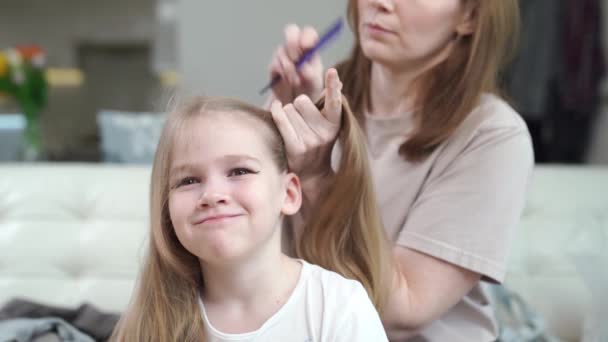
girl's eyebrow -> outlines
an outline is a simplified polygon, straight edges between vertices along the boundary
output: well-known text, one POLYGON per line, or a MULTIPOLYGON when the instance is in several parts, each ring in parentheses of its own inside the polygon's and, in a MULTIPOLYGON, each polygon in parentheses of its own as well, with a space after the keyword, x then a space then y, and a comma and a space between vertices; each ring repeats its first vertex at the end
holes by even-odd
POLYGON ((171 177, 175 176, 177 174, 187 173, 195 168, 194 167, 193 165, 188 163, 183 163, 185 164, 180 164, 176 166, 172 166, 170 170, 169 175, 171 177))
POLYGON ((244 154, 240 155, 228 155, 224 156, 218 159, 223 160, 230 162, 241 161, 251 161, 255 162, 259 164, 261 163, 259 159, 255 158, 255 157, 244 154))
MULTIPOLYGON (((221 157, 216 160, 222 162, 235 162, 248 161, 256 163, 261 165, 261 161, 259 159, 249 155, 243 154, 236 154, 232 155, 226 155, 221 157)), ((183 173, 187 173, 191 171, 196 169, 195 165, 191 163, 182 163, 172 167, 170 171, 170 176, 173 175, 183 173)))

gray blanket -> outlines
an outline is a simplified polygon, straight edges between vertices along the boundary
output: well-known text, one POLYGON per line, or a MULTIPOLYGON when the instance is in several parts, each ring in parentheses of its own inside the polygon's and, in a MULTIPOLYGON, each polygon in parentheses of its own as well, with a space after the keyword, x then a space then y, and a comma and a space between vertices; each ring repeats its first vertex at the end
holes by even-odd
POLYGON ((46 318, 30 319, 25 318, 21 319, 11 319, 0 322, 0 342, 24 342, 41 341, 42 338, 49 339, 53 338, 55 334, 59 341, 72 342, 95 342, 92 338, 79 331, 75 328, 60 318, 46 318))
MULTIPOLYGON (((31 319, 46 318, 56 318, 73 327, 85 334, 89 336, 95 341, 104 341, 108 340, 119 318, 119 314, 102 312, 94 306, 86 303, 76 308, 65 308, 46 305, 25 300, 15 299, 5 304, 0 310, 0 321, 27 318, 31 319)), ((1 338, 0 342, 4 342, 1 338)))

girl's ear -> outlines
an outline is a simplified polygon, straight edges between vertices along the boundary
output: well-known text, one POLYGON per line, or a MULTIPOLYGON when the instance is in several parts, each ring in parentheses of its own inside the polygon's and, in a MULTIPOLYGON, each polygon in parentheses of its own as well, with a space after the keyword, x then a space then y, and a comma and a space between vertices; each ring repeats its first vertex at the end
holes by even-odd
POLYGON ((299 179, 297 175, 293 173, 287 173, 284 178, 285 184, 285 196, 282 207, 281 212, 285 215, 292 215, 296 214, 299 210, 301 206, 302 202, 302 194, 301 185, 299 179))
POLYGON ((462 36, 472 35, 476 28, 477 22, 477 10, 475 6, 471 5, 464 8, 464 9, 460 23, 456 26, 455 30, 457 35, 462 36))

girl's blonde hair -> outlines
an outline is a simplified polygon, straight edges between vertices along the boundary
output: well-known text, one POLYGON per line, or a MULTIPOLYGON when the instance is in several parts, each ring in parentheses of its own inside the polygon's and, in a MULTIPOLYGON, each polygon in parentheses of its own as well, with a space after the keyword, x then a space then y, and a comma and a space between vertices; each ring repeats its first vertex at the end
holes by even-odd
MULTIPOLYGON (((168 116, 157 149, 152 170, 150 200, 151 228, 149 246, 130 306, 120 320, 111 340, 130 341, 203 341, 204 329, 198 302, 200 291, 204 285, 198 259, 184 248, 178 240, 170 219, 168 206, 169 190, 169 175, 173 150, 177 137, 193 119, 208 112, 243 113, 257 119, 266 126, 271 134, 266 134, 279 170, 287 170, 287 159, 283 140, 269 112, 233 99, 194 97, 176 106, 168 116)), ((391 278, 387 276, 391 269, 391 251, 379 218, 373 191, 363 135, 346 101, 343 108, 342 128, 339 139, 343 152, 335 183, 315 206, 317 213, 311 218, 300 241, 296 241, 296 254, 307 261, 337 272, 349 278, 358 280, 363 284, 380 312, 387 299, 391 278)))
MULTIPOLYGON (((478 103, 482 93, 499 93, 499 73, 505 67, 515 51, 518 39, 520 19, 518 0, 461 0, 462 6, 471 12, 474 23, 474 32, 469 35, 456 35, 454 48, 446 59, 426 72, 417 79, 418 90, 415 101, 415 107, 420 109, 415 111, 416 127, 410 138, 400 146, 399 153, 409 161, 421 161, 430 154, 451 135, 478 103)), ((355 35, 355 44, 349 58, 336 66, 344 84, 344 93, 351 101, 359 120, 364 121, 363 111, 371 109, 370 90, 371 62, 364 54, 359 41, 359 15, 356 0, 349 0, 347 10, 349 23, 355 35)))

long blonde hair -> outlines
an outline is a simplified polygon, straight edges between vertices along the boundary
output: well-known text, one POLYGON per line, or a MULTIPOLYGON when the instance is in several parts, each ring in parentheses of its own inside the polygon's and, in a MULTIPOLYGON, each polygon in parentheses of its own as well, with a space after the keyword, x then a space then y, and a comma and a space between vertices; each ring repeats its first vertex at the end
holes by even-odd
MULTIPOLYGON (((392 280, 392 249, 389 244, 383 227, 377 206, 366 148, 364 135, 345 97, 343 97, 342 121, 339 136, 341 151, 340 162, 335 174, 333 184, 314 206, 311 211, 315 216, 305 224, 303 237, 296 242, 296 251, 298 256, 308 261, 341 274, 349 278, 358 280, 365 287, 377 310, 381 315, 389 294, 389 285, 392 280)), ((323 105, 323 99, 317 105, 320 109, 323 105)))
MULTIPOLYGON (((419 86, 414 106, 420 109, 414 113, 416 124, 415 130, 408 140, 401 145, 399 153, 410 161, 420 161, 429 155, 454 132, 478 103, 481 96, 484 92, 499 94, 499 73, 506 65, 514 53, 517 44, 520 21, 518 0, 461 0, 462 6, 472 11, 475 24, 474 32, 470 35, 457 36, 454 48, 446 59, 423 74, 416 81, 419 86)), ((364 54, 359 41, 359 15, 356 0, 349 0, 347 10, 348 20, 356 40, 350 57, 336 66, 344 84, 343 92, 349 98, 360 121, 364 121, 363 111, 371 109, 370 90, 371 62, 364 54)))
MULTIPOLYGON (((287 170, 287 161, 284 143, 270 113, 236 100, 219 98, 194 97, 177 106, 168 116, 157 149, 152 170, 150 201, 151 226, 148 250, 131 303, 115 329, 112 340, 127 341, 202 341, 204 337, 204 328, 198 301, 200 291, 204 285, 198 259, 181 245, 177 238, 170 219, 168 206, 169 190, 169 174, 175 141, 183 129, 192 119, 209 111, 241 112, 258 119, 269 128, 271 132, 268 142, 272 149, 274 159, 281 171, 287 170)), ((343 150, 342 160, 336 176, 336 182, 316 206, 318 212, 305 229, 306 233, 296 244, 297 256, 360 282, 364 285, 375 305, 381 311, 388 295, 390 280, 386 270, 390 269, 390 249, 376 207, 362 133, 349 107, 345 103, 340 140, 343 150)))

